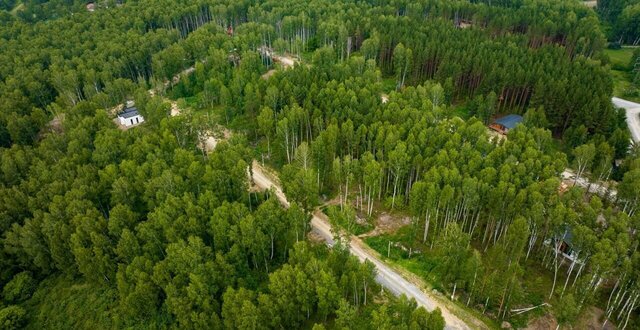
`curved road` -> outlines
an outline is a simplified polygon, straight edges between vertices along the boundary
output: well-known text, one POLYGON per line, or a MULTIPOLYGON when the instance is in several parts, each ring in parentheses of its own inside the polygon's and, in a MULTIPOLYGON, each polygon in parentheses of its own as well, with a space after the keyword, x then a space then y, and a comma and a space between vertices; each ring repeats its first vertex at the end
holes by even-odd
MULTIPOLYGON (((396 295, 404 294, 410 298, 414 298, 419 306, 422 306, 431 311, 439 307, 446 322, 446 329, 452 330, 457 329, 461 330, 472 329, 488 329, 488 327, 479 320, 473 319, 473 323, 472 328, 467 324, 449 311, 448 307, 439 302, 437 298, 423 291, 418 287, 410 282, 380 260, 365 247, 361 240, 356 237, 352 237, 350 243, 350 252, 362 261, 368 260, 374 264, 377 271, 376 280, 383 286, 396 295)), ((252 177, 255 185, 263 189, 274 189, 277 197, 284 206, 288 207, 289 203, 281 189, 272 179, 268 177, 258 163, 254 161, 252 168, 252 177)), ((331 227, 327 218, 322 212, 316 211, 313 215, 311 222, 314 231, 326 240, 327 244, 331 246, 333 243, 333 235, 331 231, 331 227)))
POLYGON ((617 107, 626 109, 626 117, 627 123, 633 139, 634 143, 640 143, 640 104, 622 99, 613 96, 612 100, 613 104, 617 107))

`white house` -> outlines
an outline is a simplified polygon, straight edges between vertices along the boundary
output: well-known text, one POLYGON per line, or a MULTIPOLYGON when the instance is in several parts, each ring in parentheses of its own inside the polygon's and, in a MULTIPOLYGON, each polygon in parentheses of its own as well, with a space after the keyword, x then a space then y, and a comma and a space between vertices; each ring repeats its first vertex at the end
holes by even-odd
POLYGON ((124 111, 119 114, 118 115, 118 119, 120 124, 126 127, 130 127, 141 123, 144 122, 144 118, 139 113, 136 107, 127 107, 124 111))

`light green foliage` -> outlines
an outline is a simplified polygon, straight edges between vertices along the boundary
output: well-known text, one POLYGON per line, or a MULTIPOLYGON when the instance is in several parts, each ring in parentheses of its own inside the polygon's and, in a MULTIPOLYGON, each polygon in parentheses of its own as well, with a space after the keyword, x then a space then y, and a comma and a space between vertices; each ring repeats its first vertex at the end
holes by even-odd
POLYGON ((2 329, 13 330, 17 330, 22 328, 26 322, 26 311, 22 307, 11 305, 0 310, 0 326, 2 329))
POLYGON ((442 273, 442 280, 453 285, 452 297, 455 295, 455 290, 459 284, 472 280, 473 269, 469 269, 469 262, 472 256, 472 251, 470 248, 470 236, 462 231, 456 223, 451 223, 445 227, 443 231, 436 241, 437 253, 439 260, 438 271, 442 273))
POLYGON ((22 272, 15 275, 4 287, 2 291, 2 296, 5 301, 11 303, 15 303, 23 301, 31 297, 36 288, 37 282, 33 278, 29 272, 22 272))
POLYGON ((556 309, 558 323, 561 325, 568 325, 575 321, 580 311, 580 307, 575 300, 573 294, 568 294, 560 300, 556 309))

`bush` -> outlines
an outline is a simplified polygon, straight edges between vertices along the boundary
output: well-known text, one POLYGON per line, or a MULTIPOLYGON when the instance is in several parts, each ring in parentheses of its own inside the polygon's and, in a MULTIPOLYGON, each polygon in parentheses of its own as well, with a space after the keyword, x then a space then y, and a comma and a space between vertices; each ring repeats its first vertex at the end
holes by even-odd
POLYGON ((397 211, 401 211, 405 209, 404 200, 405 200, 404 195, 398 194, 395 199, 395 203, 394 205, 393 197, 389 196, 384 199, 384 207, 390 210, 392 209, 397 211))
POLYGON ((3 289, 3 295, 6 302, 13 303, 20 302, 25 300, 31 297, 36 288, 36 282, 33 278, 29 272, 23 272, 14 276, 12 280, 7 283, 3 289))
POLYGON ((8 329, 6 330, 21 329, 25 325, 26 317, 26 312, 22 307, 13 305, 0 310, 0 329, 8 329))

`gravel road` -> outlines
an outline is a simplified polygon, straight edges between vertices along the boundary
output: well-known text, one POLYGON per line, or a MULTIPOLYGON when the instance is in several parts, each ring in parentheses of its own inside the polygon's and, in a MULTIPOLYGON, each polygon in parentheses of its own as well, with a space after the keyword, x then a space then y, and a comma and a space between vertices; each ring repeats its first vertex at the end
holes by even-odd
MULTIPOLYGON (((410 282, 390 267, 373 255, 362 241, 356 237, 352 237, 350 243, 350 252, 362 261, 369 260, 375 265, 377 272, 376 280, 384 287, 396 295, 404 294, 410 298, 414 298, 419 305, 425 307, 429 312, 439 307, 446 322, 446 329, 451 330, 457 329, 461 330, 472 329, 470 326, 449 311, 448 307, 441 303, 429 293, 423 291, 415 285, 410 282)), ((277 183, 273 181, 255 161, 252 167, 254 184, 263 189, 269 189, 273 188, 277 197, 285 207, 289 207, 289 202, 277 183)), ((314 231, 326 240, 328 245, 333 245, 333 235, 331 231, 331 227, 327 218, 322 212, 316 211, 313 215, 311 223, 314 231)), ((481 329, 488 327, 478 320, 474 320, 473 329, 481 329)))

